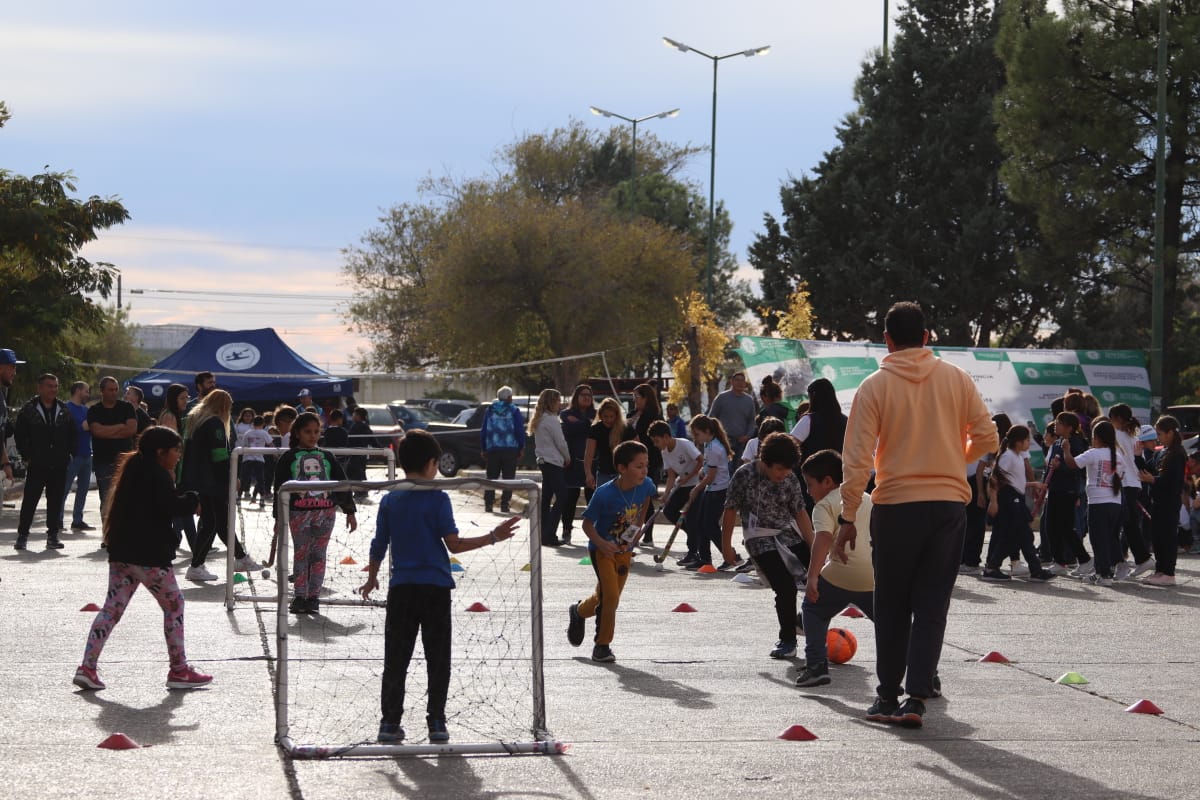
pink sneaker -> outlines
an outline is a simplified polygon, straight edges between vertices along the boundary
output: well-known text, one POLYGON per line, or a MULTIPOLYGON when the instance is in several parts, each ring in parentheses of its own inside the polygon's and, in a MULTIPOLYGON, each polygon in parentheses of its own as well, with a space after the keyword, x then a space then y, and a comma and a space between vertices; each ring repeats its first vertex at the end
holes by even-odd
POLYGON ((107 686, 99 679, 96 669, 83 666, 77 668, 73 681, 74 685, 86 690, 103 690, 107 686))
POLYGON ((212 683, 213 677, 198 671, 189 665, 180 668, 174 668, 169 671, 165 687, 172 689, 189 689, 202 687, 212 683))

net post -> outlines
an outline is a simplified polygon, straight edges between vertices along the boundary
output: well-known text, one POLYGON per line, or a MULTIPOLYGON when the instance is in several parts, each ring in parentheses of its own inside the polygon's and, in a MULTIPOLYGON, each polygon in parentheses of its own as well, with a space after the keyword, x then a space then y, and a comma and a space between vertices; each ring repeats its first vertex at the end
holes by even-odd
POLYGON ((277 609, 276 634, 277 658, 276 663, 276 741, 282 743, 288 740, 288 676, 288 629, 289 623, 287 605, 288 582, 286 578, 288 574, 290 534, 289 493, 281 489, 277 496, 282 495, 281 500, 277 499, 276 506, 281 512, 281 516, 273 524, 277 525, 276 546, 276 584, 277 590, 276 605, 277 609))
POLYGON ((396 480, 396 471, 395 460, 396 456, 394 448, 389 447, 386 453, 388 481, 392 481, 396 480))
POLYGON ((529 544, 530 549, 531 656, 533 662, 532 677, 532 735, 539 739, 546 735, 546 713, 543 668, 544 637, 543 632, 543 608, 541 588, 542 579, 541 546, 541 489, 535 484, 530 491, 528 514, 530 522, 529 544))
POLYGON ((234 547, 233 542, 236 536, 236 510, 238 466, 243 450, 240 446, 234 449, 230 456, 230 471, 229 484, 227 489, 226 538, 226 570, 225 603, 226 611, 231 611, 235 608, 234 587, 234 547))

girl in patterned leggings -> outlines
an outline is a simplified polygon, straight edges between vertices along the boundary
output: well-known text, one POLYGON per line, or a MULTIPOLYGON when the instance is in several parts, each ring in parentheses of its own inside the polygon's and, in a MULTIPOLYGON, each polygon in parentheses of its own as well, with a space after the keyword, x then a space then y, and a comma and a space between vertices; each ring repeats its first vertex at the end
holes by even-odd
MULTIPOLYGON (((350 492, 311 491, 289 494, 289 525, 294 548, 293 568, 294 596, 288 611, 297 614, 315 614, 319 612, 319 597, 326 571, 326 552, 333 530, 338 506, 346 513, 349 532, 356 530, 355 504, 350 492)), ((278 460, 273 481, 275 492, 287 481, 316 481, 347 480, 340 464, 332 454, 317 447, 321 432, 321 422, 316 414, 306 412, 298 416, 291 430, 289 442, 290 450, 278 460)))
POLYGON ((111 632, 122 616, 138 586, 144 585, 162 608, 170 667, 166 684, 168 688, 185 689, 208 685, 213 677, 199 672, 187 664, 184 642, 184 601, 171 567, 180 540, 171 523, 174 517, 194 514, 197 506, 196 492, 177 492, 174 482, 175 467, 180 457, 180 436, 166 427, 151 427, 142 434, 137 451, 123 455, 118 464, 110 494, 110 507, 104 526, 109 562, 109 584, 104 607, 96 616, 88 636, 82 665, 77 669, 73 682, 82 689, 97 690, 106 688, 97 673, 97 662, 111 632))

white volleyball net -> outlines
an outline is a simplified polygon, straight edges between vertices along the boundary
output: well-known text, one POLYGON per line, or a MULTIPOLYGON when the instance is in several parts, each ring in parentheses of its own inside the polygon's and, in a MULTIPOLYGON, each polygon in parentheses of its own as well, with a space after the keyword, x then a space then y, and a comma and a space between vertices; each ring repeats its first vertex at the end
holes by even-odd
MULTIPOLYGON (((279 490, 280 535, 276 536, 276 558, 267 578, 247 573, 233 588, 235 604, 254 602, 263 614, 275 613, 277 741, 293 756, 304 758, 461 753, 557 753, 562 749, 547 733, 543 684, 540 534, 531 534, 538 524, 539 489, 535 482, 454 479, 433 481, 289 482, 279 490), (381 685, 385 647, 385 623, 391 553, 386 554, 378 576, 380 586, 367 601, 360 596, 381 502, 389 491, 444 491, 449 497, 461 539, 488 535, 506 516, 484 512, 483 490, 513 491, 513 513, 524 516, 513 539, 449 557, 456 587, 451 593, 451 676, 446 708, 450 744, 429 744, 426 730, 427 664, 419 636, 406 677, 403 725, 407 735, 403 743, 376 743, 381 713, 381 685), (327 548, 317 614, 289 610, 298 591, 288 574, 304 568, 295 555, 287 500, 296 493, 366 492, 367 502, 356 504, 357 531, 349 532, 345 513, 337 510, 327 548)), ((249 551, 258 559, 273 526, 262 524, 257 510, 241 510, 239 518, 249 551)), ((311 567, 305 595, 313 595, 311 567)))

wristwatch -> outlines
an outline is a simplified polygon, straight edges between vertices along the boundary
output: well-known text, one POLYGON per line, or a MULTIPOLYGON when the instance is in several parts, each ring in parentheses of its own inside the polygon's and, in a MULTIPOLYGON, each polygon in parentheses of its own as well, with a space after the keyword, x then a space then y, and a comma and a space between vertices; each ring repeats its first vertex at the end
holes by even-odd
POLYGON ((854 525, 853 521, 844 519, 840 514, 837 517, 837 521, 839 525, 854 525))

